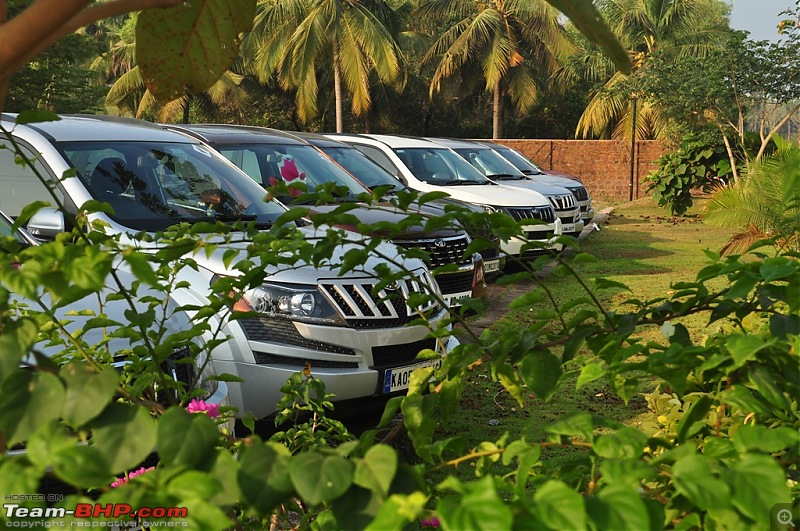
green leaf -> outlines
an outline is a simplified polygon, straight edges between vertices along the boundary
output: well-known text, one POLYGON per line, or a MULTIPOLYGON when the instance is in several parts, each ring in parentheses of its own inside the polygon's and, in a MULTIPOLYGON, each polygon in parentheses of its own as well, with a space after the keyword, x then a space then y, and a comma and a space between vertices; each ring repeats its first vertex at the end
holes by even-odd
POLYGON ((118 379, 118 373, 112 368, 103 369, 98 371, 86 363, 75 361, 61 368, 60 374, 67 386, 63 414, 64 420, 74 427, 81 426, 101 413, 113 397, 116 390, 118 379))
MULTIPOLYGON (((42 474, 32 467, 23 459, 6 459, 0 461, 0 492, 5 494, 20 493, 36 493, 39 485, 39 479, 42 474)), ((7 522, 10 520, 3 520, 7 522)))
POLYGON ((162 460, 172 465, 181 465, 204 469, 213 462, 214 449, 219 437, 219 431, 214 421, 204 414, 190 414, 182 407, 172 407, 164 413, 158 423, 157 438, 157 449, 162 460))
POLYGON ((732 503, 741 512, 755 522, 762 522, 765 516, 770 514, 770 508, 777 504, 790 504, 792 500, 784 471, 770 456, 748 454, 731 468, 732 477, 729 483, 732 487, 732 503))
POLYGON ((537 490, 533 497, 535 504, 533 511, 544 523, 552 529, 586 529, 586 510, 581 496, 566 484, 557 480, 552 480, 547 482, 537 490))
POLYGON ((628 53, 608 26, 604 18, 590 0, 548 0, 549 3, 566 15, 580 32, 590 40, 600 46, 612 60, 618 70, 624 74, 629 74, 631 70, 631 65, 628 53))
POLYGON ((168 493, 180 499, 191 498, 211 499, 215 495, 221 490, 221 486, 217 480, 209 474, 195 470, 187 470, 172 478, 169 482, 166 489, 168 493))
POLYGON ((91 441, 92 446, 105 456, 111 468, 111 472, 117 474, 132 468, 139 464, 155 449, 156 437, 155 423, 146 408, 122 403, 110 403, 104 410, 92 423, 94 429, 91 441))
POLYGON ((288 499, 294 492, 289 475, 289 456, 280 453, 274 448, 268 445, 259 444, 248 447, 240 460, 240 464, 237 475, 237 482, 244 501, 248 503, 263 515, 269 514, 288 499))
POLYGON ((634 489, 639 488, 642 482, 646 480, 651 479, 655 476, 655 471, 645 463, 638 459, 632 460, 621 460, 605 459, 601 465, 601 474, 605 481, 608 485, 619 484, 623 484, 634 489))
POLYGON ((724 509, 730 507, 730 489, 728 483, 717 478, 712 472, 708 458, 695 454, 678 460, 672 469, 673 479, 677 492, 683 495, 689 502, 703 510, 716 509, 724 509))
POLYGON ((43 471, 52 466, 56 459, 56 455, 61 451, 65 449, 70 448, 78 444, 78 438, 70 434, 66 427, 61 424, 58 421, 54 420, 42 426, 30 437, 26 444, 26 454, 31 463, 39 469, 43 471))
POLYGON ((679 423, 676 438, 678 442, 682 443, 696 434, 706 425, 706 417, 713 402, 711 398, 707 395, 702 395, 699 399, 695 401, 681 419, 679 423))
POLYGON ((355 484, 378 493, 385 497, 389 493, 389 488, 393 480, 397 470, 398 459, 396 451, 391 447, 384 445, 376 445, 369 449, 362 460, 357 462, 354 480, 355 484))
POLYGON ((306 452, 293 457, 289 465, 289 472, 295 489, 302 499, 312 505, 317 505, 323 502, 330 501, 344 494, 350 487, 353 481, 354 467, 352 462, 337 455, 331 455, 325 456, 319 453, 311 452, 306 452))
POLYGON ((430 463, 432 458, 430 450, 427 446, 431 444, 433 432, 437 424, 433 415, 433 411, 436 403, 435 397, 428 395, 409 395, 404 398, 401 405, 405 424, 417 454, 430 463))
POLYGON ((626 427, 619 430, 613 433, 596 437, 594 443, 593 447, 596 454, 602 457, 610 459, 634 459, 640 457, 647 443, 647 436, 638 429, 626 427))
POLYGON ((601 363, 591 362, 585 365, 581 368, 581 372, 577 379, 576 391, 588 383, 604 376, 606 371, 601 363))
POLYGON ((409 495, 395 494, 390 497, 382 506, 376 518, 364 529, 367 531, 400 531, 411 522, 418 519, 424 509, 425 505, 427 501, 427 497, 421 492, 414 492, 409 495))
POLYGON ((660 526, 661 522, 651 522, 647 507, 636 490, 622 485, 612 485, 602 490, 595 498, 587 498, 587 512, 594 525, 592 527, 601 529, 630 530, 654 529, 660 526))
POLYGON ((790 406, 786 398, 777 383, 778 379, 772 371, 762 366, 756 366, 749 371, 749 377, 753 386, 769 403, 783 411, 789 410, 790 406))
POLYGON ((19 372, 20 362, 33 345, 37 338, 38 334, 38 327, 33 319, 27 318, 22 318, 16 321, 4 323, 0 340, 0 384, 2 384, 10 375, 19 372))
POLYGON ((96 448, 82 445, 74 445, 63 450, 57 454, 54 469, 57 476, 66 482, 84 488, 98 488, 108 485, 116 479, 112 472, 106 456, 96 448))
POLYGON ((331 508, 336 518, 336 529, 363 529, 373 522, 378 515, 383 504, 383 497, 373 491, 362 488, 354 484, 346 494, 336 499, 331 502, 331 508))
POLYGON ((772 428, 760 425, 746 425, 739 428, 735 433, 733 437, 733 441, 737 449, 741 453, 746 453, 751 451, 773 453, 788 448, 792 447, 800 443, 800 433, 795 429, 783 426, 772 428))
POLYGON ((226 71, 238 54, 242 35, 251 29, 255 14, 255 0, 191 0, 172 8, 143 10, 139 16, 136 27, 137 61, 145 84, 158 101, 165 103, 190 94, 202 93, 216 82, 226 71))
POLYGON ((662 325, 661 329, 662 333, 671 343, 675 343, 687 347, 691 346, 692 344, 688 331, 684 325, 680 324, 674 324, 667 322, 662 325))
POLYGON ((557 388, 559 380, 562 374, 561 361, 554 355, 548 352, 534 352, 527 355, 519 365, 520 374, 523 380, 531 391, 539 398, 543 400, 549 400, 557 388))
POLYGON ((512 529, 513 517, 510 509, 498 495, 493 480, 492 476, 486 476, 467 485, 468 492, 460 499, 455 499, 451 497, 441 500, 438 507, 438 513, 444 529, 471 530, 487 530, 512 529))
POLYGON ((130 249, 122 253, 123 260, 127 263, 135 277, 146 284, 152 286, 158 286, 158 280, 154 272, 153 267, 147 256, 137 249, 130 249))
POLYGON ((593 439, 592 435, 594 430, 594 419, 592 415, 588 413, 574 413, 563 417, 559 420, 548 425, 546 429, 548 432, 559 435, 572 436, 578 436, 587 441, 591 441, 593 439))
POLYGON ((785 257, 773 257, 764 260, 760 268, 760 272, 766 282, 771 282, 775 280, 783 279, 791 276, 797 272, 797 266, 790 261, 785 257))
POLYGON ((14 374, 5 381, 0 388, 0 431, 4 432, 5 442, 8 446, 24 441, 41 426, 60 417, 64 399, 65 393, 62 383, 55 375, 48 373, 33 373, 25 371, 14 374))
POLYGON ((36 123, 61 120, 61 118, 54 112, 46 110, 22 110, 17 116, 15 122, 20 125, 25 124, 36 123))
POLYGON ((734 359, 733 369, 737 369, 743 366, 746 362, 755 360, 758 352, 774 343, 774 341, 766 341, 765 338, 759 335, 729 335, 725 343, 728 351, 734 359))
POLYGON ((780 339, 785 340, 791 335, 800 335, 800 316, 795 314, 786 315, 774 314, 770 316, 770 334, 780 339))

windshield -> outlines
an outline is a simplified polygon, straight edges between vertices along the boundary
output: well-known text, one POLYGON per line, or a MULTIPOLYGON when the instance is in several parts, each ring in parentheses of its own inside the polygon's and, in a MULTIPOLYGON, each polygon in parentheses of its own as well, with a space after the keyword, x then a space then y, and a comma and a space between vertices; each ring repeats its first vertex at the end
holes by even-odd
POLYGON ((343 146, 339 147, 327 147, 321 148, 324 152, 358 179, 362 183, 370 189, 380 186, 391 186, 396 190, 403 190, 405 186, 380 166, 375 163, 357 149, 350 147, 343 146))
POLYGON ((280 179, 288 183, 298 180, 306 184, 309 192, 313 193, 317 186, 330 182, 347 188, 351 197, 367 192, 364 186, 313 146, 300 144, 254 144, 232 145, 227 144, 215 146, 222 154, 245 172, 257 183, 265 187, 277 184, 280 179))
POLYGON ((516 151, 505 146, 498 145, 497 147, 493 147, 494 150, 511 163, 519 170, 528 175, 537 175, 543 173, 537 166, 516 151))
POLYGON ((524 174, 512 164, 496 152, 489 148, 477 147, 456 148, 455 151, 472 165, 488 177, 523 178, 524 174))
POLYGON ((405 149, 393 149, 397 155, 414 175, 418 180, 434 185, 446 185, 488 184, 491 182, 482 174, 456 153, 447 148, 409 148, 405 149))
POLYGON ((220 157, 201 145, 190 143, 170 143, 93 141, 89 142, 63 142, 58 145, 94 198, 109 203, 114 210, 113 219, 129 228, 148 231, 161 230, 180 222, 212 221, 216 219, 227 221, 254 221, 259 225, 269 226, 286 208, 276 202, 265 202, 265 192, 220 157))

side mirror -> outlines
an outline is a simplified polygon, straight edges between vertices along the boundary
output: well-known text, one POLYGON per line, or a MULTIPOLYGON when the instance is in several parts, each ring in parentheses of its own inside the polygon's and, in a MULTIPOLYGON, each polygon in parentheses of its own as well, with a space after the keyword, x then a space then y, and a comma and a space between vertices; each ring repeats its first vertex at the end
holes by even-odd
POLYGON ((53 240, 57 235, 66 231, 65 220, 63 213, 57 209, 52 207, 46 207, 39 210, 29 221, 26 228, 34 237, 44 240, 53 240))

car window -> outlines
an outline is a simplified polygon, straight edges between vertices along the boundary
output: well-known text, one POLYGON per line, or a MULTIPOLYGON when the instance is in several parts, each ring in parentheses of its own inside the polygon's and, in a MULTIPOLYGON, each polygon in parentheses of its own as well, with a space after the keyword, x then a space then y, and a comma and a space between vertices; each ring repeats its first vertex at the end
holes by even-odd
POLYGON ((223 159, 204 146, 192 143, 110 142, 93 141, 89 142, 64 142, 57 145, 76 168, 77 175, 94 198, 109 203, 114 210, 113 218, 124 225, 137 230, 160 230, 180 221, 193 222, 211 219, 244 218, 268 225, 285 210, 280 204, 265 201, 264 191, 223 159))
POLYGON ((361 182, 370 189, 379 186, 392 186, 398 189, 402 189, 403 187, 396 178, 357 149, 343 146, 339 147, 329 147, 321 148, 329 156, 357 178, 361 182))
POLYGON ((375 147, 357 143, 353 143, 352 145, 370 159, 392 175, 397 176, 401 175, 399 169, 380 149, 375 147))
POLYGON ((394 150, 397 155, 408 167, 411 172, 420 180, 435 185, 441 185, 467 182, 482 183, 487 182, 486 177, 478 170, 452 150, 445 148, 414 148, 402 149, 398 148, 394 150))
POLYGON ((347 188, 350 195, 354 196, 365 192, 365 187, 325 155, 309 144, 270 144, 219 145, 220 153, 242 169, 256 182, 266 187, 275 184, 281 180, 289 183, 298 181, 305 183, 309 191, 313 192, 317 186, 330 182, 347 188), (249 169, 244 167, 249 160, 249 169))
MULTIPOLYGON (((54 205, 53 199, 50 192, 30 166, 24 166, 16 163, 14 150, 8 142, 0 141, 0 183, 0 209, 13 218, 19 215, 25 206, 36 201, 46 201, 54 205)), ((50 179, 50 174, 46 168, 30 149, 20 143, 20 148, 29 160, 34 160, 33 165, 45 179, 50 179)), ((63 204, 64 196, 59 187, 54 187, 53 191, 63 204)))

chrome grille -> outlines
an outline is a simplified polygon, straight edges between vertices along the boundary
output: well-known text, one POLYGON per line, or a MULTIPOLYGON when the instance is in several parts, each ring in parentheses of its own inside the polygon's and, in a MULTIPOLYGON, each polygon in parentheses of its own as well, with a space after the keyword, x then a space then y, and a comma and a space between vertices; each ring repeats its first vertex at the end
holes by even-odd
POLYGON ((528 219, 538 219, 550 223, 555 221, 556 216, 552 206, 543 206, 541 207, 505 207, 505 211, 516 221, 520 221, 528 219))
POLYGON ((340 312, 351 325, 357 327, 392 326, 410 321, 422 315, 428 316, 440 310, 439 301, 431 300, 417 308, 410 307, 407 302, 410 294, 419 293, 435 294, 431 287, 436 285, 426 271, 415 278, 402 279, 373 294, 376 283, 367 281, 358 284, 343 282, 321 282, 320 289, 329 296, 340 312))
POLYGON ((589 199, 588 191, 582 186, 579 187, 570 187, 568 188, 578 201, 585 201, 589 199))
POLYGON ((553 196, 547 196, 551 204, 556 211, 571 210, 575 209, 577 204, 574 194, 569 194, 553 196))
POLYGON ((437 267, 449 264, 467 264, 471 263, 471 257, 465 257, 464 254, 469 244, 468 238, 465 234, 459 236, 444 238, 432 238, 416 240, 394 240, 393 243, 405 249, 416 248, 420 248, 429 254, 430 258, 428 265, 431 267, 437 267))

